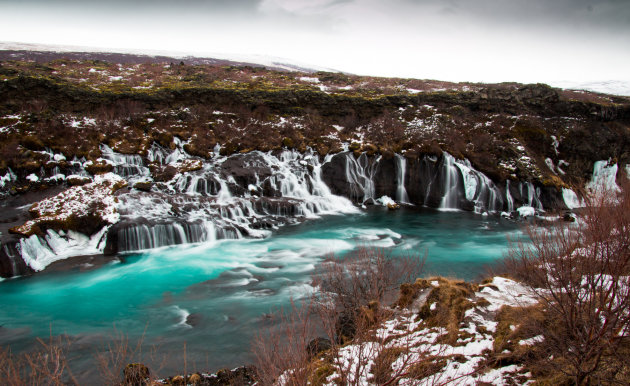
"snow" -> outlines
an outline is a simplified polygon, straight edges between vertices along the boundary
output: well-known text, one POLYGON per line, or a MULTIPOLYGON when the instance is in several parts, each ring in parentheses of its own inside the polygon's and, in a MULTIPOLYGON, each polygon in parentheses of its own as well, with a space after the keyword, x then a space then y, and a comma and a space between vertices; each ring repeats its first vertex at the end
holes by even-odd
POLYGON ((578 82, 579 81, 557 81, 549 83, 552 87, 558 87, 566 89, 579 90, 586 90, 594 92, 626 96, 630 96, 630 81, 612 80, 606 80, 604 81, 578 82))
POLYGON ((379 203, 384 206, 392 205, 396 205, 396 202, 388 196, 386 195, 385 195, 375 200, 379 203))
POLYGON ((598 194, 608 191, 618 192, 620 189, 616 183, 616 176, 618 169, 618 165, 616 164, 609 165, 609 161, 601 160, 594 163, 592 179, 587 185, 586 187, 591 193, 598 194))
MULTIPOLYGON (((476 385, 480 383, 502 385, 515 382, 512 376, 517 374, 531 379, 531 374, 525 372, 522 367, 515 365, 486 369, 487 355, 494 349, 494 340, 492 333, 496 332, 498 323, 493 316, 503 306, 530 306, 537 303, 537 297, 520 283, 501 277, 494 277, 491 283, 482 286, 474 297, 487 299, 489 306, 477 305, 467 310, 460 328, 463 333, 455 345, 446 344, 443 338, 448 333, 447 329, 440 327, 426 328, 421 319, 417 318, 415 310, 402 310, 377 328, 373 337, 364 342, 355 342, 340 348, 337 355, 332 359, 334 373, 327 377, 324 384, 333 385, 346 375, 348 384, 374 385, 372 366, 384 350, 401 349, 390 366, 393 373, 405 374, 412 366, 427 362, 438 364, 437 358, 443 358, 442 363, 434 374, 422 379, 403 378, 396 384, 405 385, 430 385, 437 384, 476 385)), ((534 344, 540 341, 541 336, 523 340, 520 344, 534 344)), ((279 385, 286 384, 289 378, 282 376, 279 385)), ((437 303, 433 303, 429 306, 432 311, 437 307, 437 303)), ((433 280, 432 285, 439 286, 439 281, 433 280)), ((519 326, 510 326, 514 331, 519 326)))
POLYGON ((28 180, 32 182, 36 182, 39 181, 39 177, 32 173, 30 174, 25 178, 28 180))
POLYGON ((522 307, 534 305, 538 302, 537 295, 524 285, 520 283, 510 279, 499 277, 494 277, 492 281, 489 285, 483 287, 477 295, 486 299, 490 304, 487 308, 491 311, 497 311, 503 306, 522 307))
POLYGON ((578 198, 577 194, 572 190, 571 189, 563 188, 562 193, 565 204, 569 209, 573 209, 577 208, 584 207, 584 202, 578 198))
POLYGON ((312 83, 320 83, 320 80, 318 78, 314 77, 300 77, 299 80, 302 81, 312 83))
POLYGON ((28 221, 17 229, 26 234, 31 233, 32 227, 43 221, 64 221, 68 219, 72 216, 80 216, 91 212, 93 207, 98 207, 98 215, 106 222, 110 224, 116 223, 119 219, 119 215, 116 210, 116 206, 115 199, 113 195, 115 185, 124 183, 122 178, 112 173, 108 173, 103 175, 97 175, 93 182, 85 185, 72 187, 64 191, 53 197, 45 199, 36 203, 31 207, 30 211, 37 214, 36 218, 28 221))
POLYGON ((521 217, 531 217, 535 215, 535 210, 533 207, 529 206, 523 206, 518 208, 517 207, 517 211, 521 217))
POLYGON ((545 338, 541 335, 538 335, 531 338, 522 340, 520 341, 519 342, 520 345, 534 345, 543 341, 544 339, 545 338))
POLYGON ((104 227, 98 232, 91 237, 72 231, 65 232, 61 231, 59 232, 49 229, 43 238, 36 235, 20 240, 20 248, 22 256, 26 264, 36 271, 40 271, 52 263, 72 256, 101 254, 105 245, 104 237, 109 227, 104 227))

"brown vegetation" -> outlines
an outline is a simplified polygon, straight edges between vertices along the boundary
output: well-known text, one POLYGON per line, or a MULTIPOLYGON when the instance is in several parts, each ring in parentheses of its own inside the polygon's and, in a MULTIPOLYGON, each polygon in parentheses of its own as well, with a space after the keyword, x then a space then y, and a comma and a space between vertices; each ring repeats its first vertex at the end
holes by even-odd
POLYGON ((545 338, 536 345, 535 354, 526 360, 539 377, 554 382, 564 379, 568 382, 576 384, 627 384, 630 380, 630 368, 627 361, 627 355, 630 350, 630 244, 630 189, 626 186, 621 192, 599 192, 591 197, 579 221, 574 224, 540 228, 528 228, 528 234, 532 243, 518 243, 507 260, 508 269, 513 275, 529 284, 540 300, 543 310, 537 317, 528 319, 529 329, 545 338))
POLYGON ((365 371, 372 371, 379 380, 386 383, 401 375, 392 373, 387 364, 394 360, 383 345, 373 345, 373 351, 360 350, 356 359, 360 365, 356 366, 338 361, 338 352, 346 343, 369 342, 374 339, 374 329, 394 312, 382 305, 386 298, 403 283, 421 274, 424 259, 417 256, 391 257, 383 249, 361 248, 345 258, 330 257, 313 279, 320 291, 299 306, 293 305, 289 313, 280 313, 281 330, 271 328, 261 333, 255 341, 253 348, 259 380, 264 385, 272 384, 280 378, 287 385, 323 384, 326 378, 336 372, 339 377, 338 382, 342 384, 355 384, 359 374, 365 371), (377 356, 382 359, 371 369, 367 357, 377 356))

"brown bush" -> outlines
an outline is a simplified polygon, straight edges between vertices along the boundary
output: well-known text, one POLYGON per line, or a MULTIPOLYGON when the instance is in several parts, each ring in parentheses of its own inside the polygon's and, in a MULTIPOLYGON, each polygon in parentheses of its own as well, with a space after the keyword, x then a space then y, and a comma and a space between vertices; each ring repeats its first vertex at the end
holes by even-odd
POLYGON ((630 235, 630 190, 626 185, 621 192, 598 192, 595 196, 591 196, 580 220, 576 224, 537 228, 531 227, 526 231, 532 243, 520 242, 516 243, 507 259, 507 268, 518 278, 529 284, 531 289, 538 297, 544 308, 545 318, 533 323, 544 340, 537 346, 541 352, 536 363, 546 367, 540 371, 548 377, 562 374, 576 384, 603 383, 629 383, 627 359, 623 356, 629 351, 630 319, 630 235))

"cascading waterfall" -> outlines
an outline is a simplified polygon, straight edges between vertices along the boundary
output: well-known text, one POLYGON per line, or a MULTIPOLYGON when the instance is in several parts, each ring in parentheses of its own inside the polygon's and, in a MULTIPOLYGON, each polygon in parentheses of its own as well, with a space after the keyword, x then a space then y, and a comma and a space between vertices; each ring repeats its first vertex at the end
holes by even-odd
MULTIPOLYGON (((178 244, 202 242, 225 238, 256 237, 265 237, 269 235, 268 228, 297 221, 301 218, 313 218, 322 214, 353 213, 358 210, 345 198, 333 195, 321 178, 321 165, 318 157, 312 152, 301 154, 295 151, 285 151, 276 156, 269 153, 256 152, 228 157, 217 156, 206 162, 201 170, 181 173, 164 187, 149 193, 136 192, 120 197, 118 209, 123 222, 116 228, 118 237, 117 248, 118 252, 128 252, 178 244), (252 173, 251 178, 236 180, 230 171, 234 162, 247 168, 246 173, 252 173), (273 197, 262 197, 266 185, 273 197), (238 192, 246 192, 241 195, 232 193, 231 188, 238 192)), ((176 150, 178 157, 171 157, 167 150, 154 145, 148 156, 153 162, 176 163, 191 157, 182 150, 176 150)))
POLYGON ((618 192, 620 189, 616 182, 616 177, 618 170, 618 165, 616 164, 609 165, 610 161, 601 160, 594 163, 591 181, 587 184, 586 188, 595 194, 601 194, 608 191, 618 192))
MULTIPOLYGON (((124 252, 145 250, 167 246, 180 244, 184 244, 216 240, 217 234, 213 224, 201 222, 199 223, 190 223, 170 222, 172 223, 156 224, 151 225, 143 224, 138 224, 123 228, 118 233, 118 251, 124 252)), ((221 232, 221 238, 237 238, 235 237, 228 237, 228 232, 221 232)))
POLYGON ((450 209, 459 209, 458 190, 458 182, 460 178, 458 170, 460 170, 455 165, 454 157, 447 153, 443 153, 443 163, 442 167, 443 179, 443 188, 444 194, 439 209, 447 210, 450 209))
POLYGON ((409 203, 409 198, 405 186, 406 164, 407 161, 405 157, 398 154, 395 155, 396 161, 397 185, 396 197, 396 201, 403 203, 409 203))
POLYGON ((18 246, 20 244, 3 244, 2 247, 5 255, 8 259, 10 263, 11 269, 11 274, 14 276, 19 275, 18 262, 17 264, 18 259, 21 259, 21 255, 18 246))
POLYGON ((346 180, 351 186, 353 198, 355 198, 361 202, 365 202, 370 199, 375 199, 375 190, 374 177, 378 169, 378 164, 382 156, 377 156, 374 160, 370 160, 366 153, 362 153, 359 157, 355 158, 352 153, 346 153, 346 180))
POLYGON ((141 156, 136 154, 132 155, 116 153, 111 148, 104 144, 100 147, 102 155, 102 158, 110 162, 114 167, 114 172, 124 178, 142 177, 146 177, 150 175, 149 169, 145 167, 141 156))
MULTIPOLYGON (((145 161, 180 171, 168 182, 156 182, 148 193, 135 189, 118 196, 117 206, 120 222, 113 226, 107 238, 108 246, 115 252, 130 252, 179 244, 203 242, 226 238, 265 237, 270 234, 270 229, 325 214, 347 214, 359 211, 346 197, 334 195, 322 178, 322 167, 333 159, 332 155, 326 156, 323 161, 312 150, 302 154, 293 150, 286 150, 278 154, 255 152, 222 156, 217 144, 213 158, 206 160, 186 154, 182 141, 176 138, 174 149, 167 149, 154 143, 147 152, 145 161)), ((443 209, 461 209, 467 200, 473 203, 476 212, 502 210, 504 199, 501 192, 488 177, 472 168, 468 160, 456 160, 445 152, 441 159, 426 155, 413 170, 420 174, 421 187, 413 193, 418 197, 425 196, 425 204, 443 209)), ((18 244, 23 260, 37 271, 53 261, 69 256, 64 250, 74 251, 88 245, 96 254, 103 251, 103 233, 98 234, 98 240, 77 234, 50 233, 25 239, 18 244)), ((381 169, 382 156, 371 157, 364 153, 357 157, 350 152, 339 154, 334 167, 342 167, 350 192, 344 192, 351 198, 363 203, 376 197, 376 177, 378 172, 392 169, 381 169)), ((137 179, 148 180, 151 175, 141 156, 118 154, 106 145, 101 146, 103 158, 113 165, 116 172, 131 182, 137 179)), ((407 161, 404 156, 396 155, 387 168, 394 167, 395 176, 388 176, 387 184, 379 185, 378 190, 389 189, 398 202, 410 203, 407 188, 407 161)), ((531 205, 540 208, 539 191, 530 183, 518 187, 531 205)), ((84 160, 75 159, 69 163, 84 175, 84 160)), ((509 210, 514 206, 507 182, 505 199, 509 210)), ((15 178, 10 171, 1 182, 8 182, 15 178)), ((52 168, 53 174, 60 171, 52 168)))
POLYGON ((510 180, 506 180, 506 193, 507 209, 508 213, 512 213, 514 210, 514 201, 510 191, 510 180))
POLYGON ((543 210, 543 207, 539 197, 540 197, 540 189, 535 187, 531 182, 521 182, 519 186, 519 190, 524 204, 527 206, 532 207, 538 210, 543 210))
POLYGON ((491 179, 482 173, 474 169, 468 160, 454 160, 455 164, 460 170, 463 178, 465 194, 466 199, 474 203, 475 207, 475 212, 479 213, 488 212, 495 212, 502 209, 503 201, 501 198, 501 192, 491 179))

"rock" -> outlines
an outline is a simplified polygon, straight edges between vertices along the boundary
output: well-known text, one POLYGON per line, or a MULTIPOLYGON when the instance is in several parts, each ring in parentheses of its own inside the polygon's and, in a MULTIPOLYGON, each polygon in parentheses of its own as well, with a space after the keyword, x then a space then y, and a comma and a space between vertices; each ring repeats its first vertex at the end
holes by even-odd
POLYGON ((100 161, 92 162, 94 161, 90 161, 86 163, 85 170, 89 172, 90 174, 94 175, 98 174, 102 174, 110 172, 113 170, 113 166, 110 164, 104 161, 100 161))
POLYGON ((139 363, 131 363, 126 365, 123 371, 124 384, 132 386, 144 386, 149 384, 150 371, 148 367, 143 364, 139 363))
POLYGON ((136 182, 133 186, 133 188, 139 190, 147 192, 150 191, 153 185, 154 184, 150 181, 139 181, 141 182, 136 182))
POLYGON ((387 208, 390 210, 395 210, 400 209, 400 205, 399 204, 394 202, 391 202, 387 204, 387 208))
POLYGON ((199 325, 203 318, 201 314, 197 313, 190 313, 186 318, 186 319, 185 323, 193 327, 195 327, 199 325))
POLYGON ((188 377, 188 383, 192 384, 193 385, 197 385, 201 384, 202 380, 202 378, 200 374, 199 373, 195 373, 188 377))
POLYGON ((84 185, 91 182, 91 179, 88 177, 75 175, 71 175, 66 178, 66 180, 70 186, 79 186, 84 185))
POLYGON ((161 165, 151 164, 149 168, 155 181, 162 182, 166 182, 172 179, 176 175, 178 171, 175 167, 168 165, 161 165))
POLYGON ((343 313, 337 318, 335 326, 336 337, 337 343, 342 344, 353 339, 356 332, 355 320, 354 316, 350 313, 343 313))
POLYGON ((307 346, 306 349, 309 358, 312 358, 323 352, 329 350, 332 346, 330 339, 318 337, 310 341, 307 346))
POLYGON ((575 222, 576 220, 575 214, 574 214, 571 212, 565 212, 562 218, 564 221, 569 222, 575 222))
POLYGON ((208 377, 204 377, 203 384, 211 386, 236 385, 252 385, 255 383, 256 373, 256 368, 252 366, 243 366, 231 370, 229 369, 223 369, 208 377))
POLYGON ((170 380, 170 384, 176 386, 184 386, 186 383, 184 377, 180 375, 179 375, 172 377, 170 380))

